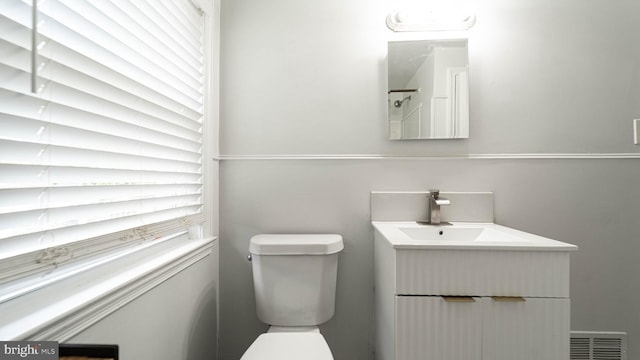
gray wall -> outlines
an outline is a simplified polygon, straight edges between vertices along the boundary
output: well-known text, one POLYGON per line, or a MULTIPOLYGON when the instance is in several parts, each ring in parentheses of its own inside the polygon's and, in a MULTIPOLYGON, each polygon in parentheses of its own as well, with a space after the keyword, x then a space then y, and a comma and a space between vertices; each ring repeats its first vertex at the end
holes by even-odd
POLYGON ((119 344, 121 359, 153 360, 160 359, 205 360, 217 359, 218 290, 217 275, 218 247, 216 242, 213 249, 213 254, 201 260, 108 316, 66 342, 71 343, 119 344))
POLYGON ((223 0, 221 43, 221 124, 220 205, 221 359, 237 359, 266 326, 256 319, 250 267, 246 259, 249 237, 260 232, 334 232, 344 235, 345 249, 340 258, 336 315, 320 328, 338 360, 373 358, 373 234, 369 222, 369 192, 373 190, 425 190, 432 186, 447 191, 494 191, 497 223, 578 245, 581 249, 571 257, 572 330, 628 331, 630 359, 640 358, 640 282, 636 277, 640 270, 640 229, 637 225, 640 210, 640 168, 640 147, 632 144, 632 118, 640 118, 640 24, 634 18, 640 11, 638 0, 562 0, 485 0, 477 2, 477 22, 470 32, 471 135, 468 140, 394 142, 386 140, 386 41, 395 38, 384 26, 385 14, 393 8, 393 1, 341 0, 309 1, 287 0, 223 0))

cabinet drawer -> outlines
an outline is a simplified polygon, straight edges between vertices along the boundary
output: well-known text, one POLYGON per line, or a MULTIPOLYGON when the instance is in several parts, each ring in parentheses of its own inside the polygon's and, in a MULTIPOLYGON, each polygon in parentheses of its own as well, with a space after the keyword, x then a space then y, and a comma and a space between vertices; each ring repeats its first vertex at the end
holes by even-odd
MULTIPOLYGON (((466 299, 471 301, 447 301, 446 297, 430 296, 396 296, 396 317, 395 360, 478 360, 482 359, 495 360, 565 360, 569 358, 569 335, 570 299, 470 297, 466 299)), ((459 297, 449 300, 461 300, 459 297)))
POLYGON ((405 295, 452 295, 550 297, 569 298, 569 252, 539 251, 425 250, 396 250, 395 261, 395 293, 405 295))
POLYGON ((495 360, 511 360, 515 359, 524 360, 564 360, 569 359, 570 329, 570 299, 562 299, 525 298, 523 302, 514 302, 496 301, 491 298, 482 298, 482 310, 483 358, 495 360))
POLYGON ((396 360, 426 360, 435 359, 458 360, 481 360, 481 342, 482 320, 481 303, 479 298, 471 298, 471 302, 447 301, 442 297, 430 296, 396 296, 396 360))

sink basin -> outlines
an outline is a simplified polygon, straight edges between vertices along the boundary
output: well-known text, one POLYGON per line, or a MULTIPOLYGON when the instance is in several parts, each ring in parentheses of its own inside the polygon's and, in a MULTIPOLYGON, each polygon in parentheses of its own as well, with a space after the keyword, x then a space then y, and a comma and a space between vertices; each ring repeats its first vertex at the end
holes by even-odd
POLYGON ((576 250, 576 246, 491 223, 467 223, 461 222, 438 225, 432 225, 413 222, 372 222, 375 229, 395 248, 428 248, 451 249, 482 249, 489 250, 493 249, 510 250, 576 250))
POLYGON ((425 225, 417 227, 400 227, 399 229, 410 238, 417 241, 438 242, 488 242, 499 243, 526 242, 525 239, 511 235, 485 227, 480 227, 440 226, 425 225))

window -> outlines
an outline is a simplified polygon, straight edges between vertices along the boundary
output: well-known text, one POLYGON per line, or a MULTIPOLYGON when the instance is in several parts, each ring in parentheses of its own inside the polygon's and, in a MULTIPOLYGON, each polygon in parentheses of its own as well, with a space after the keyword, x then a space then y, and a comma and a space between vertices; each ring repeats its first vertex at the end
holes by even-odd
MULTIPOLYGON (((0 303, 38 287, 24 287, 28 278, 83 259, 100 258, 144 245, 153 240, 180 237, 201 237, 204 220, 203 139, 204 104, 203 15, 190 1, 148 0, 39 0, 34 22, 32 0, 3 0, 0 4, 0 303), (32 53, 32 41, 37 50, 32 53)), ((38 276, 33 284, 45 285, 43 278, 38 276)))

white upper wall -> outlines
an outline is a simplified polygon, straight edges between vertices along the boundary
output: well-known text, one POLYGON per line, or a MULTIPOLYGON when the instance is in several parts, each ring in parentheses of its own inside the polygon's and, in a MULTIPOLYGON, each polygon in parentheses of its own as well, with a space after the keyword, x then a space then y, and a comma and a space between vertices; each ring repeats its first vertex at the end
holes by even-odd
POLYGON ((632 142, 632 119, 640 117, 640 43, 636 38, 640 31, 636 16, 640 11, 640 2, 636 0, 567 0, 560 2, 549 0, 486 0, 477 2, 477 23, 469 32, 471 131, 469 140, 396 142, 387 140, 386 41, 398 37, 385 27, 385 16, 394 6, 393 1, 337 0, 315 1, 278 0, 233 0, 222 3, 221 136, 221 154, 226 155, 314 154, 385 154, 406 155, 544 153, 627 153, 640 151, 632 142))

